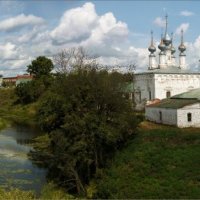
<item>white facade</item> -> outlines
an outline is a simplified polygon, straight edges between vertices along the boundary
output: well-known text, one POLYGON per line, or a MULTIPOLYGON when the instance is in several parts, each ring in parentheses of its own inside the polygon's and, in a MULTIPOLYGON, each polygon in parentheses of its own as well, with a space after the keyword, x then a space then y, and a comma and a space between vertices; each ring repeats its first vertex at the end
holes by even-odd
POLYGON ((194 89, 200 88, 200 74, 198 73, 182 73, 184 74, 178 73, 164 73, 160 74, 155 72, 156 73, 146 73, 136 74, 134 84, 136 109, 140 110, 143 109, 147 101, 150 101, 154 99, 162 99, 166 98, 194 89))
POLYGON ((159 62, 156 65, 156 54, 155 56, 156 48, 153 42, 153 32, 151 38, 151 43, 148 49, 150 53, 149 56, 149 64, 148 69, 146 72, 135 74, 134 87, 135 102, 137 110, 142 110, 149 101, 156 99, 160 99, 160 100, 194 89, 200 88, 200 73, 196 72, 193 72, 186 70, 187 66, 186 61, 186 53, 185 55, 186 48, 184 44, 183 37, 183 31, 181 31, 181 42, 178 48, 179 52, 178 64, 176 64, 175 54, 176 50, 173 44, 173 35, 170 37, 167 32, 167 15, 166 17, 166 21, 165 36, 161 36, 161 40, 158 46, 159 51, 158 58, 159 62))
POLYGON ((177 126, 182 128, 185 127, 200 127, 200 103, 196 103, 196 104, 186 106, 177 110, 177 126), (188 121, 188 114, 191 113, 191 121, 188 121))
POLYGON ((153 122, 160 123, 168 125, 174 125, 181 128, 190 127, 200 127, 200 103, 193 103, 195 104, 188 105, 181 108, 174 109, 172 108, 168 108, 148 107, 147 105, 146 109, 145 114, 146 119, 153 122))
POLYGON ((161 108, 150 107, 146 107, 145 110, 145 118, 150 121, 157 123, 159 123, 169 125, 175 125, 176 127, 177 123, 177 110, 173 109, 161 108))
POLYGON ((155 55, 149 55, 149 68, 152 69, 156 69, 157 67, 156 58, 155 60, 155 55))
POLYGON ((166 62, 166 58, 165 54, 159 54, 159 63, 158 67, 161 69, 163 69, 167 67, 166 62))
POLYGON ((186 61, 186 56, 184 55, 179 55, 179 67, 184 70, 188 69, 187 68, 186 61))

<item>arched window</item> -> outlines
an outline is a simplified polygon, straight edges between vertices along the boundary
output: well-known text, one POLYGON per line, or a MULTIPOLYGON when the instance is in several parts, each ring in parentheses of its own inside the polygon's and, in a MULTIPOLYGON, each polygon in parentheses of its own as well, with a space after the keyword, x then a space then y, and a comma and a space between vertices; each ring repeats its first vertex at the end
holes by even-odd
POLYGON ((151 93, 150 89, 149 92, 149 100, 152 100, 151 93))
POLYGON ((191 113, 187 113, 187 118, 188 122, 191 122, 192 120, 192 114, 191 113))
POLYGON ((163 112, 159 111, 159 118, 161 122, 162 120, 162 113, 163 112))
POLYGON ((170 98, 171 97, 171 93, 172 92, 168 91, 166 93, 166 98, 170 98))

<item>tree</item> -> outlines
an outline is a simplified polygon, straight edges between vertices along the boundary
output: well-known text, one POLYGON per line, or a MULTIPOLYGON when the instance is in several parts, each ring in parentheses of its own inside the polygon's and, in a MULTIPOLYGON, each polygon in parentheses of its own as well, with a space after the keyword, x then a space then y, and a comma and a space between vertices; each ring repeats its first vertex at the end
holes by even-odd
POLYGON ((49 132, 49 145, 41 151, 34 150, 32 158, 35 162, 44 163, 44 167, 48 165, 49 173, 49 177, 66 188, 71 192, 85 195, 86 191, 85 187, 94 176, 100 168, 105 167, 106 161, 112 157, 116 150, 122 147, 130 137, 134 135, 138 122, 132 109, 130 101, 124 98, 122 94, 124 85, 127 81, 123 74, 117 72, 109 73, 104 70, 98 70, 92 68, 81 68, 75 73, 71 72, 65 76, 59 75, 55 78, 54 82, 49 89, 49 93, 43 96, 39 105, 38 112, 38 120, 42 128, 49 132))
POLYGON ((51 60, 52 59, 49 59, 44 56, 40 56, 38 57, 34 60, 32 61, 30 65, 27 66, 27 72, 28 72, 33 75, 34 75, 35 78, 41 78, 39 77, 46 75, 44 76, 48 76, 53 69, 53 64, 51 60))
MULTIPOLYGON (((47 85, 46 87, 44 80, 43 82, 44 77, 42 77, 42 78, 34 80, 24 83, 20 83, 20 84, 16 86, 15 91, 16 96, 17 94, 18 100, 21 104, 26 104, 31 103, 37 101, 37 99, 46 91, 47 85)), ((48 77, 47 80, 48 82, 48 77)))
POLYGON ((85 67, 83 68, 92 67, 97 67, 97 63, 95 58, 91 56, 89 56, 84 48, 80 47, 76 48, 71 48, 66 50, 66 49, 61 50, 58 54, 55 55, 53 59, 55 64, 56 70, 58 73, 62 73, 67 74, 71 71, 79 69, 85 67))

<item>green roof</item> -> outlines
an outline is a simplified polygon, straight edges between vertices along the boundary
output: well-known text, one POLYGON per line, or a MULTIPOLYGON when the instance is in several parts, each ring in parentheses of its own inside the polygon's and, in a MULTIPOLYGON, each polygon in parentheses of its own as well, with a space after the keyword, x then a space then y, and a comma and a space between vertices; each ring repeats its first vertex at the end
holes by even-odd
POLYGON ((200 100, 200 88, 196 89, 194 89, 187 92, 182 93, 174 96, 170 98, 173 99, 196 99, 200 100))
POLYGON ((174 99, 168 98, 170 99, 165 99, 161 101, 160 102, 155 104, 149 105, 147 107, 165 108, 167 108, 176 109, 181 108, 185 106, 199 102, 200 102, 200 100, 194 99, 174 99))
POLYGON ((196 89, 194 89, 187 92, 186 92, 173 96, 170 98, 162 100, 159 102, 155 104, 149 105, 148 107, 168 108, 181 108, 187 105, 189 105, 195 103, 200 102, 200 88, 196 89))

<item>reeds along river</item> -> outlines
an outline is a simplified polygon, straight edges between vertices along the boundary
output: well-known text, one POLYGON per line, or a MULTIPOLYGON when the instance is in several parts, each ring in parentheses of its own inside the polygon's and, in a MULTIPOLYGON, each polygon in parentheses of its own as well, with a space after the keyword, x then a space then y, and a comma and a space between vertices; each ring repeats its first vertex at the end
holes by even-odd
POLYGON ((0 187, 7 189, 19 188, 25 190, 31 190, 36 193, 40 193, 41 187, 45 184, 46 180, 45 178, 46 174, 45 170, 37 167, 36 165, 32 164, 31 160, 29 160, 27 154, 32 148, 29 144, 31 140, 35 137, 39 135, 38 131, 30 128, 18 126, 13 126, 0 131, 0 187))

